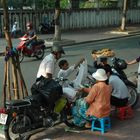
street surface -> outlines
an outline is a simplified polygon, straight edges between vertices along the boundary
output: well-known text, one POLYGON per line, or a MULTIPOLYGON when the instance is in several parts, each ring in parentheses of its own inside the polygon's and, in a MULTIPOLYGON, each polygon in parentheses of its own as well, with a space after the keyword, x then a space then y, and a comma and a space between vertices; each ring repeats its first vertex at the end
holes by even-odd
MULTIPOLYGON (((66 53, 63 57, 64 59, 68 59, 69 63, 72 64, 79 60, 81 57, 85 57, 87 60, 89 62, 87 63, 92 65, 92 61, 91 52, 94 48, 95 49, 109 48, 115 51, 116 57, 119 57, 129 61, 130 60, 134 59, 135 57, 139 56, 139 50, 140 46, 139 45, 139 40, 140 36, 133 36, 135 37, 131 37, 119 39, 104 41, 96 42, 92 43, 82 44, 70 46, 66 46, 64 49, 66 53)), ((36 60, 35 58, 31 58, 27 57, 29 58, 25 58, 23 62, 21 63, 22 73, 23 73, 26 84, 30 92, 30 88, 33 83, 35 80, 39 65, 41 61, 42 60, 36 60)), ((0 57, 0 68, 1 66, 0 73, 1 73, 0 78, 0 93, 2 93, 2 85, 4 73, 4 57, 0 57)), ((125 71, 129 74, 133 72, 137 71, 138 64, 136 64, 134 65, 128 66, 127 70, 125 71)), ((46 56, 50 51, 50 49, 46 49, 46 56)), ((56 72, 57 74, 58 67, 56 67, 56 72)))
MULTIPOLYGON (((106 135, 101 135, 100 132, 92 132, 89 130, 83 130, 78 133, 66 132, 64 131, 65 125, 60 125, 54 128, 50 128, 42 132, 32 136, 29 140, 42 140, 46 138, 54 140, 107 140, 138 140, 140 139, 139 137, 140 135, 139 133, 140 127, 139 121, 140 123, 140 104, 139 102, 135 109, 135 116, 133 119, 129 120, 121 121, 117 119, 114 117, 112 117, 112 129, 107 133, 104 134, 106 135)), ((139 44, 140 36, 135 36, 131 37, 112 40, 96 42, 92 43, 82 44, 70 46, 65 47, 64 49, 66 53, 63 57, 63 58, 68 60, 70 64, 72 64, 79 60, 81 57, 85 57, 87 59, 88 63, 92 65, 92 61, 91 52, 94 49, 110 48, 111 49, 115 52, 116 56, 124 59, 129 61, 139 56, 140 54, 139 48, 140 48, 139 44)), ((23 75, 29 92, 30 91, 31 86, 34 82, 35 81, 38 68, 41 61, 36 60, 31 58, 26 58, 21 65, 23 75)), ((2 93, 2 82, 4 70, 4 57, 0 57, 0 67, 1 67, 0 71, 1 75, 0 76, 0 93, 2 93)), ((133 75, 133 73, 137 71, 138 65, 139 64, 135 64, 135 65, 128 66, 126 72, 129 76, 133 75)), ((46 55, 48 54, 50 50, 46 50, 46 55)), ((56 69, 56 74, 58 70, 58 66, 56 69)))

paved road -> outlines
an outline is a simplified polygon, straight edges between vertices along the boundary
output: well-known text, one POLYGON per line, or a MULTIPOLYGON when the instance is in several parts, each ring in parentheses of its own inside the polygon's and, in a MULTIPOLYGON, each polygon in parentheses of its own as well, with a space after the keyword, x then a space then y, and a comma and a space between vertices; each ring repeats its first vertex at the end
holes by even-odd
MULTIPOLYGON (((140 26, 138 25, 131 25, 133 26, 129 26, 126 28, 127 30, 123 32, 119 32, 118 29, 119 28, 110 27, 112 28, 104 28, 84 30, 85 29, 81 30, 65 32, 62 32, 61 37, 63 45, 64 44, 73 44, 73 41, 75 41, 75 43, 80 43, 91 42, 100 40, 104 40, 110 38, 117 38, 121 37, 130 36, 135 34, 139 34, 140 32, 140 26)), ((4 38, 0 38, 0 53, 4 51, 7 44, 6 40, 4 38)), ((46 34, 42 35, 38 34, 39 38, 42 39, 47 40, 49 42, 50 39, 53 38, 53 34, 46 34)), ((19 39, 16 39, 12 38, 12 41, 13 47, 16 47, 19 42, 19 39)), ((47 44, 46 46, 48 46, 47 44)))
MULTIPOLYGON (((55 140, 72 140, 70 139, 77 140, 75 139, 84 140, 96 139, 99 140, 113 140, 111 139, 118 140, 130 140, 135 139, 133 140, 138 140, 140 135, 139 132, 140 127, 139 123, 140 113, 140 104, 138 104, 135 110, 135 118, 131 120, 121 121, 118 120, 114 117, 112 117, 112 128, 109 132, 104 135, 102 135, 98 132, 92 132, 88 130, 80 131, 80 133, 71 133, 69 132, 65 133, 64 131, 65 125, 60 125, 54 128, 50 129, 47 130, 32 136, 29 140, 41 140, 47 138, 49 138, 55 140)), ((91 50, 93 49, 110 48, 114 50, 116 54, 117 57, 122 57, 125 59, 130 60, 134 58, 135 56, 139 56, 139 44, 138 44, 140 35, 135 37, 132 37, 119 39, 115 40, 103 41, 85 44, 81 44, 74 46, 69 46, 65 48, 66 54, 65 58, 69 60, 70 64, 74 63, 76 59, 77 60, 82 56, 86 57, 88 61, 89 64, 92 64, 92 60, 90 54, 91 50)), ((34 80, 35 82, 35 78, 40 61, 36 61, 31 59, 32 58, 27 58, 21 65, 26 83, 29 90, 34 80)), ((126 71, 128 73, 135 72, 137 69, 138 65, 136 64, 132 66, 131 67, 130 65, 126 71)), ((3 68, 2 68, 4 64, 3 57, 1 57, 0 60, 0 67, 1 65, 0 73, 4 73, 3 72, 3 68)), ((0 80, 0 89, 0 93, 2 93, 2 80, 0 80)), ((3 79, 3 75, 1 74, 0 79, 3 79)), ((47 51, 46 54, 48 53, 47 51)))

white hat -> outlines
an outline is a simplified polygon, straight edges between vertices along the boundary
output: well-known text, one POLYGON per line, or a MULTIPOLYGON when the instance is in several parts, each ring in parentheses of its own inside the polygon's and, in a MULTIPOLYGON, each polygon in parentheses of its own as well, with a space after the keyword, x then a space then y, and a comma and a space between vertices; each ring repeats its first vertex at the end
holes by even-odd
POLYGON ((108 79, 106 78, 108 78, 104 69, 97 69, 97 71, 96 72, 92 74, 92 77, 99 81, 104 81, 108 79))

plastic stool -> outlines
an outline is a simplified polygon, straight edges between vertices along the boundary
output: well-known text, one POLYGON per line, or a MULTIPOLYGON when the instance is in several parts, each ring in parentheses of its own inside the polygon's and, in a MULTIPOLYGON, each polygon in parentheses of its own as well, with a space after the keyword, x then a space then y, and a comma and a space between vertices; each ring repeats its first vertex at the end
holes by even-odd
POLYGON ((106 133, 104 132, 107 131, 109 129, 111 129, 111 124, 110 117, 99 118, 95 118, 95 116, 92 120, 92 124, 91 131, 97 130, 101 131, 102 134, 106 133), (100 123, 99 127, 95 126, 95 122, 99 122, 100 123))
POLYGON ((134 115, 133 111, 131 107, 132 106, 126 106, 118 108, 117 109, 117 117, 121 120, 129 119, 133 117, 134 115))

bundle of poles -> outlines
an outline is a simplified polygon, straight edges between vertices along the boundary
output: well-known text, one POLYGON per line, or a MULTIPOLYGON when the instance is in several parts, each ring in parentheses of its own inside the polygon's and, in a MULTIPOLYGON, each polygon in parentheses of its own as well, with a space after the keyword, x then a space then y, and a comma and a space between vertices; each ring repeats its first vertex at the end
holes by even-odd
POLYGON ((3 104, 4 108, 5 106, 6 101, 11 100, 15 100, 23 98, 26 96, 28 96, 28 93, 26 85, 22 74, 20 65, 19 60, 19 56, 17 50, 12 47, 12 43, 9 31, 9 18, 8 13, 7 0, 2 0, 2 2, 4 10, 4 25, 5 38, 7 42, 7 45, 5 51, 5 59, 4 72, 3 89, 3 104))

